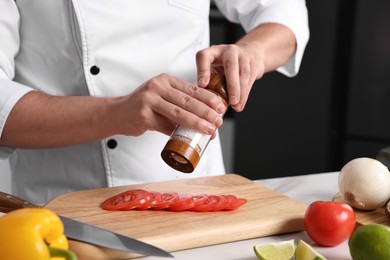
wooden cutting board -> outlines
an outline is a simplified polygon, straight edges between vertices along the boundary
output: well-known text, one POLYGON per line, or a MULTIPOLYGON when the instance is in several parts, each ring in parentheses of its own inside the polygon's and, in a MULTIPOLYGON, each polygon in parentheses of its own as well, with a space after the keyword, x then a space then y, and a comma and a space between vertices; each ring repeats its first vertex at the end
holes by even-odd
MULTIPOLYGON (((247 239, 303 230, 303 216, 307 206, 303 203, 299 202, 238 175, 233 174, 219 176, 180 180, 89 190, 68 193, 60 196, 49 202, 44 206, 62 215, 69 217, 126 235, 154 245, 170 252, 180 250, 247 239), (121 192, 135 188, 141 188, 151 191, 171 191, 194 194, 230 194, 248 199, 248 203, 235 211, 207 212, 177 212, 145 210, 141 211, 106 211, 100 208, 100 204, 106 199, 121 192)), ((123 259, 131 257, 130 255, 122 256, 120 253, 77 243, 70 248, 78 253, 80 260, 83 255, 98 259, 100 254, 102 259, 123 259)))
POLYGON ((384 208, 380 208, 375 210, 370 211, 366 211, 356 210, 355 208, 356 217, 357 221, 362 224, 383 224, 389 226, 390 226, 390 219, 386 216, 384 208))
MULTIPOLYGON (((360 224, 364 225, 369 224, 383 224, 389 226, 390 226, 390 220, 387 216, 385 212, 385 209, 386 208, 382 207, 375 210, 364 210, 354 209, 356 217, 356 221, 360 224)), ((342 196, 338 192, 333 198, 334 201, 342 202, 347 203, 346 201, 342 199, 342 196)))

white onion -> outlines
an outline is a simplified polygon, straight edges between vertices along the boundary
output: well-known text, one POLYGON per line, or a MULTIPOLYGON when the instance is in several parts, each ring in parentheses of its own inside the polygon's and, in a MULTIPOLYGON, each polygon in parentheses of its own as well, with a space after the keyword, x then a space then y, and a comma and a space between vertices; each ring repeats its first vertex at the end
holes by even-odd
POLYGON ((338 180, 338 184, 339 190, 344 200, 353 207, 357 209, 368 210, 376 209, 384 206, 390 197, 390 173, 387 167, 377 160, 370 158, 363 157, 354 159, 349 162, 341 169, 338 180))

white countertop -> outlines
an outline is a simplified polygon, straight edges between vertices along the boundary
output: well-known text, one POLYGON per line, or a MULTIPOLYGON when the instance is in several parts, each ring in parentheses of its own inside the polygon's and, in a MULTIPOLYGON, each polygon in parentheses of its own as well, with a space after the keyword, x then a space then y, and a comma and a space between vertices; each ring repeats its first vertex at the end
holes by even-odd
MULTIPOLYGON (((347 241, 335 247, 320 247, 315 245, 306 234, 304 231, 282 235, 274 236, 252 239, 241 241, 217 245, 198 248, 174 252, 172 254, 175 258, 181 260, 210 260, 214 259, 229 260, 256 260, 257 258, 253 250, 254 245, 266 243, 274 241, 282 241, 291 239, 295 239, 297 243, 300 239, 304 240, 313 246, 319 252, 329 260, 351 260, 349 252, 347 241)), ((337 182, 338 172, 325 173, 288 177, 260 180, 256 181, 267 187, 284 194, 296 200, 309 204, 314 201, 319 200, 332 200, 334 194, 338 191, 337 182)), ((146 260, 168 259, 169 258, 153 257, 136 258, 146 260)))

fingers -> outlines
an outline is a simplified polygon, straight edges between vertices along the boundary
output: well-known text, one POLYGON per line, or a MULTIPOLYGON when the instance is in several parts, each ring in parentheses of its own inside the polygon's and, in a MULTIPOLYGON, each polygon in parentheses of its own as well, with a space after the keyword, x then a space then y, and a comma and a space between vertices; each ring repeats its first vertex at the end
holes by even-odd
POLYGON ((222 71, 225 75, 227 84, 227 88, 229 96, 229 102, 233 109, 239 112, 243 110, 248 99, 249 94, 255 80, 263 75, 257 75, 260 68, 255 68, 259 62, 255 62, 253 56, 245 52, 244 48, 231 44, 229 45, 219 45, 210 47, 202 50, 197 53, 196 58, 198 78, 198 84, 201 88, 207 86, 210 75, 212 69, 216 69, 222 71))
POLYGON ((240 72, 239 54, 234 45, 230 45, 224 48, 224 52, 222 54, 222 62, 224 69, 226 79, 227 87, 229 98, 229 103, 233 106, 237 105, 240 101, 240 96, 241 88, 239 70, 240 72))
MULTIPOLYGON (((159 103, 155 105, 155 111, 162 114, 171 121, 177 124, 193 129, 198 129, 207 134, 212 134, 217 128, 221 126, 223 122, 219 112, 209 107, 209 106, 195 98, 183 92, 173 90, 162 98, 159 103)), ((214 99, 215 94, 211 93, 214 99)), ((218 97, 215 98, 219 99, 218 97)))
POLYGON ((233 109, 234 109, 239 112, 242 111, 248 99, 251 88, 254 82, 255 81, 251 81, 251 66, 250 59, 246 56, 242 55, 238 57, 238 63, 240 64, 239 69, 239 74, 238 72, 239 77, 240 91, 239 102, 237 102, 237 104, 232 105, 233 109))
POLYGON ((197 72, 197 84, 198 86, 203 88, 207 86, 210 80, 211 70, 210 72, 211 64, 215 63, 214 57, 217 57, 218 55, 217 53, 213 53, 214 49, 212 47, 201 51, 197 52, 196 56, 197 72))
POLYGON ((212 46, 203 50, 199 51, 196 56, 197 69, 198 77, 198 85, 201 87, 206 87, 209 82, 212 69, 219 70, 218 72, 225 74, 227 84, 227 88, 229 96, 229 102, 231 105, 235 105, 239 102, 240 96, 240 89, 239 70, 238 55, 235 49, 234 45, 220 45, 216 46, 212 46))
POLYGON ((241 112, 244 108, 248 100, 250 92, 254 83, 256 79, 256 74, 251 72, 251 61, 246 58, 248 57, 240 57, 241 61, 238 62, 241 64, 239 73, 241 90, 240 93, 240 100, 237 104, 233 105, 232 104, 232 108, 238 112, 241 112))
POLYGON ((220 98, 215 94, 209 91, 190 84, 187 82, 166 74, 162 74, 150 80, 144 87, 144 91, 148 93, 146 100, 147 99, 150 104, 153 111, 160 116, 169 120, 174 124, 179 124, 192 129, 195 129, 204 133, 209 134, 214 133, 216 129, 222 125, 222 120, 221 115, 226 109, 220 98))

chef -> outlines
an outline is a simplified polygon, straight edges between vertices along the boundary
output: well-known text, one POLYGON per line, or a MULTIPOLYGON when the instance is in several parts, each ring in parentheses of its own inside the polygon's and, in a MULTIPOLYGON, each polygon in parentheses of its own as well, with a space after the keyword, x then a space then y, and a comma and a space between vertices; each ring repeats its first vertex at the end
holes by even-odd
POLYGON ((212 70, 218 67, 226 76, 230 103, 238 113, 243 110, 253 83, 268 72, 276 70, 288 76, 296 76, 309 35, 305 0, 215 0, 217 7, 230 21, 240 23, 248 33, 235 44, 209 46, 209 20, 210 0, 127 1, 123 0, 102 1, 72 0, 0 0, 0 158, 9 158, 12 177, 12 193, 38 203, 43 203, 62 193, 85 189, 223 174, 224 168, 218 135, 211 142, 194 172, 190 174, 177 172, 164 163, 159 155, 177 123, 210 135, 224 122, 220 116, 223 105, 218 97, 203 88, 208 84, 212 70))

